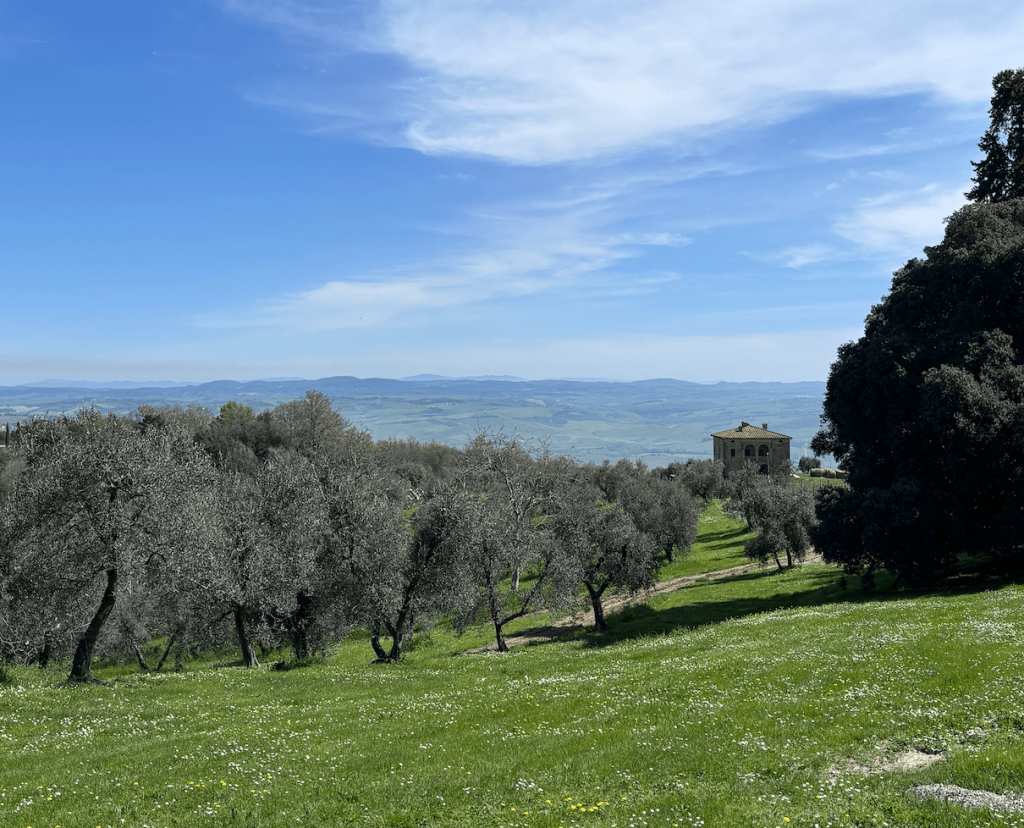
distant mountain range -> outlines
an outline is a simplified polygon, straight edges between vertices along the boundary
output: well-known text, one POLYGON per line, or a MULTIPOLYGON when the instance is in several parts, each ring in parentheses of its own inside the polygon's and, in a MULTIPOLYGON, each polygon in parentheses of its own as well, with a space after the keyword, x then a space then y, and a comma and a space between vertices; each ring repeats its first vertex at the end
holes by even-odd
POLYGON ((414 381, 418 382, 427 381, 450 380, 457 379, 475 381, 496 381, 519 382, 528 381, 523 378, 507 375, 494 375, 459 377, 451 377, 442 375, 430 374, 420 374, 401 378, 402 381, 414 381))
POLYGON ((545 443, 556 453, 573 455, 582 461, 641 457, 652 467, 688 457, 710 458, 712 447, 711 434, 744 421, 761 424, 792 437, 795 461, 818 428, 825 382, 702 384, 669 379, 624 382, 601 380, 527 380, 515 377, 448 377, 421 375, 401 379, 334 377, 313 380, 278 378, 242 382, 225 380, 196 384, 163 382, 63 383, 53 381, 0 388, 0 426, 34 417, 73 412, 84 406, 125 414, 143 406, 201 405, 214 412, 231 399, 260 411, 299 397, 312 388, 328 396, 347 419, 372 433, 375 439, 406 438, 463 446, 479 429, 502 430, 545 443))

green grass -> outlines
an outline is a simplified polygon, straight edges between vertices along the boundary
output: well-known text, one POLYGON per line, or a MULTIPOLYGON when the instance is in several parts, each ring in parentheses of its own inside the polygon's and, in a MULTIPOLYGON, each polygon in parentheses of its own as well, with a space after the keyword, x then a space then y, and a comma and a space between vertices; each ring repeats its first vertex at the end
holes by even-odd
POLYGON ((716 500, 703 510, 698 521, 698 537, 689 554, 670 564, 664 564, 659 573, 659 580, 663 580, 712 572, 750 563, 743 553, 743 543, 754 534, 747 531, 745 521, 723 513, 721 501, 716 500))
MULTIPOLYGON (((476 826, 661 828, 706 826, 1024 826, 1024 813, 1000 817, 907 798, 911 785, 939 781, 1000 792, 1024 793, 1024 585, 967 574, 942 592, 862 594, 855 578, 844 593, 837 573, 821 563, 787 572, 758 571, 677 591, 613 616, 608 634, 520 648, 509 654, 451 655, 491 636, 486 628, 459 639, 440 626, 419 641, 401 666, 372 666, 366 641, 350 639, 325 661, 283 672, 237 668, 235 656, 210 657, 181 672, 146 677, 123 667, 100 671, 106 686, 68 687, 61 672, 12 667, 0 689, 0 825, 16 828, 119 826, 476 826), (912 749, 943 752, 946 758, 924 770, 861 773, 912 749)), ((721 517, 702 523, 703 555, 726 555, 721 517)))
POLYGON ((847 481, 836 478, 812 477, 808 474, 802 473, 798 473, 796 476, 797 485, 812 489, 816 489, 822 486, 837 486, 844 487, 848 486, 847 481))

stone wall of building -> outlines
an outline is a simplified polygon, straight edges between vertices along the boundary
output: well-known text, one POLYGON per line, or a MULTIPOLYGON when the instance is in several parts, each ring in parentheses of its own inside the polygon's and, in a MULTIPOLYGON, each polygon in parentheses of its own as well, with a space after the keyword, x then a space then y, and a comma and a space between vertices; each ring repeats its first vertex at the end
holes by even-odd
POLYGON ((784 465, 789 467, 791 437, 778 433, 769 431, 765 422, 760 429, 743 421, 738 428, 713 434, 714 459, 723 460, 726 476, 742 468, 745 462, 752 461, 758 465, 760 471, 770 473, 784 465))

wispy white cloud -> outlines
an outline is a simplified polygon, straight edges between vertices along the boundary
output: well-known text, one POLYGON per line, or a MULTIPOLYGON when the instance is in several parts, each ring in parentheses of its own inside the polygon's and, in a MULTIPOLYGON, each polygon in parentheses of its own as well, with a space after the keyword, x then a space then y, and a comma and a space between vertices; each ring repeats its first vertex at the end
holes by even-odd
POLYGON ((535 248, 485 252, 446 262, 433 263, 434 271, 423 275, 396 274, 377 274, 375 280, 335 280, 268 305, 254 318, 243 320, 245 324, 272 325, 305 332, 389 325, 417 313, 458 307, 486 301, 532 295, 568 283, 580 274, 606 266, 617 255, 609 249, 595 249, 587 256, 577 249, 541 249, 535 248))
POLYGON ((771 253, 759 253, 745 252, 744 254, 756 260, 779 264, 794 269, 799 269, 807 265, 835 259, 842 258, 845 254, 832 245, 818 244, 810 244, 799 246, 791 246, 771 253))
POLYGON ((628 234, 622 234, 614 238, 615 243, 626 245, 651 246, 663 246, 675 248, 680 248, 692 243, 693 238, 676 233, 660 232, 662 233, 628 234))
MULTIPOLYGON (((679 244, 675 235, 639 242, 628 237, 603 236, 584 226, 578 227, 579 218, 569 214, 558 216, 502 217, 493 224, 501 229, 500 235, 475 241, 479 249, 466 255, 419 262, 395 270, 330 280, 318 286, 274 299, 253 311, 200 315, 195 322, 202 327, 223 328, 270 326, 304 333, 352 328, 372 328, 402 324, 435 324, 437 319, 425 313, 483 302, 528 296, 560 288, 571 288, 583 274, 590 274, 632 257, 638 244, 679 244)), ((650 290, 651 281, 640 279, 619 289, 650 290)))
MULTIPOLYGON (((383 0, 355 36, 352 17, 303 0, 231 0, 230 6, 327 55, 357 48, 395 57, 409 70, 387 93, 385 107, 371 117, 390 122, 393 140, 429 153, 481 155, 515 163, 535 164, 587 158, 678 141, 679 137, 730 124, 769 122, 796 112, 821 96, 889 94, 925 90, 951 101, 984 101, 993 73, 1019 61, 1019 45, 1024 39, 1024 8, 1019 3, 993 0, 968 7, 951 0, 911 0, 882 7, 851 0, 823 4, 808 0, 740 0, 726 5, 674 0, 521 0, 515 4, 494 0, 383 0)), ((321 89, 297 94, 296 105, 324 115, 339 104, 321 89)))
MULTIPOLYGON (((959 131, 930 131, 924 134, 908 128, 891 130, 883 141, 872 143, 848 143, 808 149, 808 154, 811 158, 824 161, 842 161, 854 159, 927 152, 946 145, 959 142, 962 136, 959 131)), ((989 88, 986 84, 976 89, 979 99, 989 88)))
POLYGON ((933 185, 911 192, 899 191, 861 201, 856 210, 838 220, 833 228, 837 234, 874 252, 897 252, 903 255, 920 250, 923 246, 940 243, 943 232, 943 221, 966 203, 963 193, 970 187, 968 182, 953 190, 940 189, 933 185))
POLYGON ((588 295, 621 296, 650 293, 659 285, 679 279, 679 274, 641 267, 627 277, 595 276, 623 261, 642 258, 650 248, 680 249, 692 243, 693 238, 670 229, 678 223, 678 217, 647 217, 647 231, 622 232, 621 224, 647 196, 652 177, 614 171, 587 177, 586 182, 556 188, 548 194, 477 206, 446 224, 441 223, 431 229, 450 238, 450 245, 464 252, 437 257, 415 259, 402 266, 330 278, 312 286, 264 301, 254 308, 197 314, 193 322, 203 328, 273 327, 299 333, 403 325, 437 324, 432 312, 547 292, 585 289, 588 295))

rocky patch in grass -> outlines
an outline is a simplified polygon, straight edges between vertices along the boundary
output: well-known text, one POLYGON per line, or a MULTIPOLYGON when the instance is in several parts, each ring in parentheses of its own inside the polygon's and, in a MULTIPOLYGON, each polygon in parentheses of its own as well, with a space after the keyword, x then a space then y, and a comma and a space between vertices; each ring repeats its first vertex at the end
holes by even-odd
POLYGON ((944 784, 931 784, 913 787, 910 792, 922 801, 930 799, 952 803, 968 809, 978 809, 985 808, 995 811, 1015 813, 1024 812, 1024 796, 1018 797, 1010 797, 981 790, 966 789, 954 785, 944 784))
POLYGON ((848 761, 847 771, 867 775, 900 771, 914 771, 928 766, 945 758, 946 754, 942 752, 930 752, 912 748, 892 759, 876 758, 871 765, 865 765, 852 760, 848 761))

